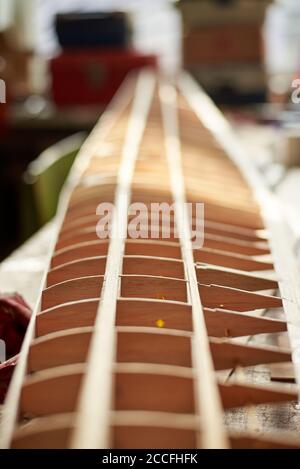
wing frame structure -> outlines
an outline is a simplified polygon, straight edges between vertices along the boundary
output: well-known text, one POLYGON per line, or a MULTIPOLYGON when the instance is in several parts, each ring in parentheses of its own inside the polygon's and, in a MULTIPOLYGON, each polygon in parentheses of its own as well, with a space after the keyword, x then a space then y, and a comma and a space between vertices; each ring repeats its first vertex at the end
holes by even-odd
POLYGON ((189 75, 183 73, 175 84, 164 80, 147 68, 128 78, 84 145, 76 161, 61 198, 57 221, 58 229, 41 288, 41 295, 28 329, 5 404, 0 430, 1 448, 267 448, 300 447, 300 440, 294 435, 287 434, 260 436, 250 430, 237 433, 224 426, 224 413, 236 408, 252 409, 261 404, 277 404, 296 401, 299 394, 300 370, 298 357, 300 348, 300 294, 297 282, 299 275, 282 213, 276 199, 264 186, 225 118, 189 75), (296 384, 291 389, 279 384, 250 383, 240 371, 257 365, 287 362, 294 361, 296 384), (199 220, 190 216, 187 205, 204 204, 204 246, 195 248, 192 241, 192 228, 199 220), (109 239, 99 239, 96 234, 99 218, 99 202, 114 205, 109 239), (169 239, 163 236, 166 221, 159 218, 149 230, 149 208, 155 202, 174 206, 169 221, 169 239), (140 228, 144 229, 142 238, 135 238, 128 235, 133 218, 129 210, 132 203, 142 203, 146 210, 140 212, 140 228), (288 334, 292 350, 248 339, 269 334, 277 338, 288 334))

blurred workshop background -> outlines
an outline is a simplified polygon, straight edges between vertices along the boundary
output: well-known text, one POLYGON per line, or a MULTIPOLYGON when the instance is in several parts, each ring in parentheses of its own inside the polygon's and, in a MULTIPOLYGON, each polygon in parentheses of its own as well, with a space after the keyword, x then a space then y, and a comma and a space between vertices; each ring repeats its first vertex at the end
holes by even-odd
POLYGON ((54 216, 60 191, 74 159, 86 135, 90 131, 122 81, 130 70, 149 65, 171 76, 179 72, 182 66, 191 72, 229 117, 246 145, 248 153, 265 177, 266 181, 283 199, 295 234, 299 237, 300 193, 300 175, 297 167, 300 163, 300 4, 299 0, 88 0, 0 0, 0 213, 1 219, 0 242, 0 260, 7 256, 54 216))

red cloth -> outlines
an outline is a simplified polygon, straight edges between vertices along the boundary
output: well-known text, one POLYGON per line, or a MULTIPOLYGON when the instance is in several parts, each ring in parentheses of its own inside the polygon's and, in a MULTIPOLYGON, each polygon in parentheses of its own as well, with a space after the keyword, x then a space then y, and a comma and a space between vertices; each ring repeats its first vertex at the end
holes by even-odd
POLYGON ((8 359, 18 354, 31 316, 31 309, 21 296, 16 294, 10 296, 6 295, 0 295, 0 339, 4 340, 6 347, 6 358, 8 359))
POLYGON ((8 360, 2 364, 0 364, 0 403, 1 405, 4 401, 8 388, 12 375, 18 360, 18 355, 8 360))
POLYGON ((17 294, 9 295, 0 295, 0 339, 4 341, 6 346, 6 357, 7 361, 0 365, 0 403, 2 403, 4 399, 13 371, 17 362, 17 356, 20 350, 32 312, 30 307, 21 296, 17 294))

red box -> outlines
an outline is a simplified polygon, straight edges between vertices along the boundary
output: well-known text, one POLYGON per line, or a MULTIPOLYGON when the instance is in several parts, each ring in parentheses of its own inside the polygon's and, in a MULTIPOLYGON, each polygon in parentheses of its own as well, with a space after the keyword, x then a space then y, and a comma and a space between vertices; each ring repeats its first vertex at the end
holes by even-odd
POLYGON ((147 66, 156 67, 156 56, 141 54, 133 50, 100 50, 81 50, 69 52, 65 52, 50 61, 50 67, 52 78, 52 97, 57 106, 82 105, 107 104, 111 99, 126 76, 130 71, 147 66))

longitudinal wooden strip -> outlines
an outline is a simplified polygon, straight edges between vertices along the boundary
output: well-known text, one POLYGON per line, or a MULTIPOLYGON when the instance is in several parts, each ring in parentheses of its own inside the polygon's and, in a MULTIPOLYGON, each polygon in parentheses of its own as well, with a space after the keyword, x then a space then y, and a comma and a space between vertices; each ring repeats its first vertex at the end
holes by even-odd
MULTIPOLYGON (((185 264, 187 280, 192 308, 193 326, 192 351, 192 362, 196 372, 195 387, 196 412, 200 413, 202 423, 201 448, 227 448, 227 440, 223 426, 221 402, 214 376, 214 369, 209 347, 204 315, 199 294, 197 279, 194 262, 188 211, 186 203, 186 192, 182 169, 181 149, 178 132, 177 101, 176 92, 173 87, 163 84, 160 88, 160 94, 165 135, 166 152, 169 164, 172 190, 175 206, 175 218, 179 235, 182 255, 185 264)), ((201 430, 199 427, 199 435, 201 430)))
POLYGON ((299 281, 300 273, 291 249, 292 241, 290 232, 287 228, 286 218, 281 206, 275 196, 267 190, 261 177, 247 158, 246 149, 242 147, 232 129, 221 113, 210 99, 189 75, 183 73, 179 81, 179 86, 188 103, 205 126, 212 134, 216 140, 239 169, 252 188, 255 196, 260 206, 269 236, 269 240, 274 261, 274 267, 278 277, 278 281, 287 321, 297 384, 300 393, 300 295, 299 281))
POLYGON ((112 370, 115 354, 115 320, 119 283, 119 276, 121 272, 127 233, 127 217, 130 200, 132 178, 141 140, 143 136, 154 92, 155 78, 149 71, 144 71, 139 75, 130 119, 128 125, 118 177, 118 184, 115 202, 115 210, 112 225, 112 235, 109 247, 102 297, 96 319, 94 332, 88 357, 86 373, 80 398, 78 420, 73 437, 72 448, 107 448, 109 444, 110 416, 112 393, 112 370))
MULTIPOLYGON (((91 159, 98 150, 124 110, 125 110, 129 103, 131 98, 131 90, 134 85, 135 79, 131 76, 124 84, 121 91, 112 102, 105 114, 100 119, 90 136, 82 147, 68 178, 67 183, 60 199, 58 210, 58 227, 61 227, 66 213, 71 195, 71 190, 79 183, 81 176, 88 166, 91 159)), ((31 342, 34 337, 37 315, 40 309, 40 297, 31 318, 22 347, 17 367, 14 373, 7 396, 1 418, 0 433, 0 448, 9 448, 12 438, 15 426, 17 420, 22 383, 26 374, 28 354, 31 342)), ((49 257, 43 278, 41 282, 41 291, 46 282, 47 273, 50 267, 51 260, 51 256, 54 251, 57 240, 57 238, 49 252, 49 257)))

